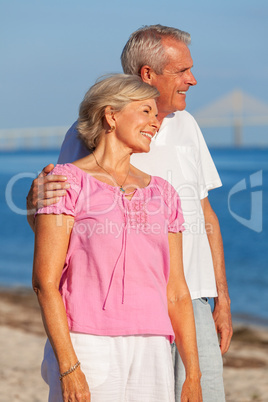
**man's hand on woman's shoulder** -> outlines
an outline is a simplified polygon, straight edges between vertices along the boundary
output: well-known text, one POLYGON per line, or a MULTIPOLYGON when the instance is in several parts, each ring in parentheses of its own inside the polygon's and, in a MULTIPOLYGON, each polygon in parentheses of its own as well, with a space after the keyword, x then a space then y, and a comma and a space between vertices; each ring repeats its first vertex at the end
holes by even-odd
POLYGON ((27 219, 29 224, 34 232, 34 215, 37 210, 42 207, 57 203, 62 196, 66 195, 66 190, 70 185, 66 182, 67 178, 66 176, 58 175, 48 175, 54 168, 54 164, 50 164, 45 167, 35 180, 33 180, 30 190, 26 198, 27 202, 27 219))

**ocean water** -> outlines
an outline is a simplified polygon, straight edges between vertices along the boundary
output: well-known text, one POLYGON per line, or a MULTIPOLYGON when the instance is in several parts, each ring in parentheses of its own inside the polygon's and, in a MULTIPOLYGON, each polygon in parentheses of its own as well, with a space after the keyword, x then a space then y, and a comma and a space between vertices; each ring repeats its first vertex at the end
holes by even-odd
MULTIPOLYGON (((214 148, 211 152, 223 183, 223 187, 210 192, 209 199, 219 219, 224 243, 227 276, 232 303, 232 312, 235 320, 243 320, 261 324, 268 325, 268 311, 266 307, 268 298, 268 162, 268 149, 218 149, 214 148)), ((0 287, 23 286, 31 287, 31 277, 34 235, 26 222, 26 214, 25 199, 32 181, 39 171, 48 163, 57 161, 58 151, 33 151, 29 152, 0 153, 0 287)))

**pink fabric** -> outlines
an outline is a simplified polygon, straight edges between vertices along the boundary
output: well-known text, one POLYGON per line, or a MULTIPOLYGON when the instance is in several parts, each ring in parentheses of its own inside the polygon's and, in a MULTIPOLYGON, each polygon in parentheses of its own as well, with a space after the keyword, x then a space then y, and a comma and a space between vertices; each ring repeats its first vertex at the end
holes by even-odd
POLYGON ((145 334, 166 336, 173 342, 174 334, 168 315, 166 290, 169 274, 169 257, 168 232, 176 232, 183 231, 183 218, 177 193, 170 184, 161 178, 152 175, 150 185, 137 190, 129 201, 119 189, 96 179, 72 164, 56 165, 51 173, 66 175, 71 186, 67 194, 57 204, 39 209, 38 214, 66 214, 74 216, 75 220, 60 284, 60 290, 66 310, 70 331, 101 335, 116 336, 145 334))

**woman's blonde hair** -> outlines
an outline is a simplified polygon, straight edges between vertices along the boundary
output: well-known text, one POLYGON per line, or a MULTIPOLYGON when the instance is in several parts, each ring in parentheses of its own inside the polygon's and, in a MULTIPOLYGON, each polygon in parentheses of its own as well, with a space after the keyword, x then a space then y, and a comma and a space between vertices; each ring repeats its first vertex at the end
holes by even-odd
POLYGON ((129 102, 150 99, 154 99, 159 96, 159 92, 155 87, 143 82, 141 78, 137 76, 122 74, 115 74, 110 76, 99 79, 87 92, 80 106, 79 113, 78 123, 77 127, 79 135, 89 150, 94 150, 100 141, 100 134, 103 128, 103 120, 105 116, 105 108, 110 105, 113 111, 117 112, 123 109, 129 102))

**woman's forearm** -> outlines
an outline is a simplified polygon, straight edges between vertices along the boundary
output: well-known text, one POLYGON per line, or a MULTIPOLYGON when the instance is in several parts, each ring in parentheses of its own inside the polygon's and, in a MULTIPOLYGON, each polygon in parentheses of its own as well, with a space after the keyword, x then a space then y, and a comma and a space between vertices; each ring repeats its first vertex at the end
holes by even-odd
POLYGON ((200 378, 201 376, 199 365, 195 326, 192 303, 189 294, 181 296, 175 296, 172 300, 169 296, 168 305, 169 303, 169 313, 171 321, 175 335, 175 342, 184 365, 185 366, 186 376, 200 378))
POLYGON ((33 288, 37 295, 40 306, 45 329, 54 351, 56 357, 59 363, 60 371, 63 372, 67 370, 76 363, 77 359, 71 342, 65 308, 59 290, 59 285, 68 247, 70 236, 70 229, 74 220, 73 218, 65 215, 38 215, 36 219, 35 229, 36 229, 34 258, 33 269, 33 288))
POLYGON ((186 375, 195 375, 200 376, 195 326, 193 308, 189 291, 185 279, 183 267, 182 252, 182 234, 180 233, 174 234, 169 232, 170 266, 170 275, 167 290, 168 308, 171 321, 175 335, 175 341, 185 367, 186 375))
POLYGON ((79 400, 90 401, 91 399, 89 388, 84 374, 81 369, 80 365, 72 344, 69 331, 65 309, 61 296, 57 288, 51 284, 47 286, 33 287, 37 294, 38 300, 41 308, 42 316, 45 328, 59 365, 59 370, 60 374, 65 374, 61 379, 61 384, 63 399, 66 402, 70 400, 78 401, 77 396, 79 396, 79 400), (70 372, 70 368, 74 368, 76 369, 70 372))
POLYGON ((38 288, 34 288, 40 305, 42 317, 45 329, 58 362, 60 373, 62 373, 70 369, 78 360, 73 347, 70 336, 65 308, 59 291, 54 285, 48 285, 38 288))
POLYGON ((186 375, 186 379, 183 385, 181 395, 181 400, 198 402, 202 402, 202 393, 200 381, 201 375, 199 364, 194 317, 192 302, 189 291, 185 280, 182 257, 182 233, 169 233, 170 265, 170 272, 167 290, 168 310, 175 335, 175 342, 185 367, 186 375))
POLYGON ((59 286, 64 265, 74 218, 63 214, 59 216, 51 214, 52 215, 38 215, 36 219, 35 228, 35 246, 33 270, 33 288, 36 292, 41 309, 44 326, 58 362, 60 374, 68 372, 61 380, 62 393, 64 402, 69 400, 76 401, 79 394, 79 400, 90 401, 90 391, 85 377, 79 365, 75 367, 78 360, 71 341, 65 308, 61 295, 59 291, 59 286), (74 367, 77 369, 69 373, 69 370, 74 367))
POLYGON ((180 293, 180 296, 176 296, 176 293, 168 296, 169 312, 175 335, 175 342, 183 362, 185 368, 186 376, 181 393, 181 400, 186 401, 202 402, 201 375, 199 363, 195 327, 192 304, 189 293, 187 288, 186 293, 180 293))

